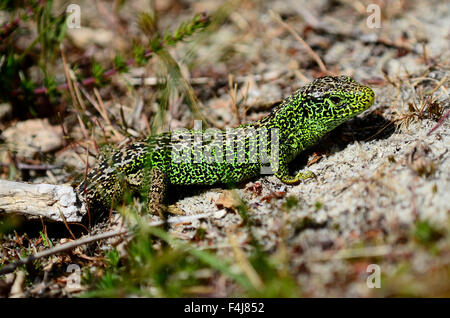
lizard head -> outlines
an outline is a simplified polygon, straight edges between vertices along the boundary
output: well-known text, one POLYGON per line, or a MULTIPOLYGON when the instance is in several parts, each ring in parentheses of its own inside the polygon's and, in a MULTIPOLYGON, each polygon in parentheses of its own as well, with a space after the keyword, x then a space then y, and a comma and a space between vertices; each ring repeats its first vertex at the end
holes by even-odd
POLYGON ((310 84, 301 89, 301 94, 302 98, 305 102, 302 111, 303 115, 309 119, 309 121, 319 123, 325 128, 332 129, 348 119, 357 115, 371 106, 374 100, 374 93, 371 88, 363 85, 346 76, 336 76, 338 77, 325 76, 315 80, 310 84))

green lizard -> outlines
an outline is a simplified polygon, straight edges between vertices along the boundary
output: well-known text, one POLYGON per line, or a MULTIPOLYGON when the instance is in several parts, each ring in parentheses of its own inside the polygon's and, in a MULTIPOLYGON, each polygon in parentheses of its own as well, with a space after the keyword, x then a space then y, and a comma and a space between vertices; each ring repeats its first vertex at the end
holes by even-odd
POLYGON ((316 79, 287 98, 266 117, 259 121, 241 126, 239 132, 244 132, 234 136, 218 130, 206 131, 186 130, 182 133, 166 133, 135 142, 115 152, 109 159, 105 159, 98 163, 76 189, 80 201, 96 211, 108 210, 114 202, 119 201, 125 190, 144 191, 148 199, 149 212, 161 214, 167 209, 164 204, 165 194, 169 185, 209 184, 239 182, 259 175, 264 167, 269 166, 282 183, 295 184, 304 179, 312 176, 311 172, 299 173, 294 176, 289 175, 287 164, 306 148, 312 145, 321 137, 345 121, 367 109, 372 105, 374 98, 373 90, 345 76, 333 77, 327 76, 316 79))

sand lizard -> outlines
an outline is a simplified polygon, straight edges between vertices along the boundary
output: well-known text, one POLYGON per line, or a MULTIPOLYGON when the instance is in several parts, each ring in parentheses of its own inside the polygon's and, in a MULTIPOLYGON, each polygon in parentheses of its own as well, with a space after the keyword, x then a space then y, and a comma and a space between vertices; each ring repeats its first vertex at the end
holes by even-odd
POLYGON ((312 145, 321 137, 345 121, 369 108, 375 99, 373 89, 358 83, 347 76, 330 77, 326 76, 314 80, 285 99, 266 117, 259 121, 239 126, 245 132, 227 144, 224 131, 198 142, 194 139, 205 133, 191 130, 189 137, 180 142, 173 132, 149 137, 145 140, 137 141, 115 152, 110 158, 100 161, 90 172, 85 179, 76 189, 79 199, 97 211, 110 209, 112 203, 118 201, 126 190, 144 191, 147 196, 149 212, 162 214, 165 209, 164 200, 168 185, 209 184, 239 182, 259 175, 264 164, 258 155, 250 154, 249 149, 256 146, 257 154, 265 153, 276 175, 283 183, 294 184, 312 175, 308 172, 290 176, 287 164, 306 148, 312 145), (267 138, 266 146, 261 143, 261 129, 268 131, 274 130, 278 131, 278 156, 275 163, 270 155, 274 153, 271 139, 267 138), (256 140, 254 135, 247 132, 256 132, 256 140))

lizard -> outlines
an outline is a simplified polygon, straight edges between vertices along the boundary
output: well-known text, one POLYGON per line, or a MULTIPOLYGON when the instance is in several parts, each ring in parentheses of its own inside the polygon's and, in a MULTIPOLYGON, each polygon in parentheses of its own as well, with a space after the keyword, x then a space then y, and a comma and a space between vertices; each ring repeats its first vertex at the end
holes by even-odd
POLYGON ((372 89, 355 81, 347 76, 324 76, 316 79, 309 84, 304 86, 282 101, 271 113, 259 121, 238 126, 244 133, 229 139, 226 131, 214 130, 212 135, 200 130, 184 130, 185 135, 168 132, 138 140, 116 151, 109 157, 98 162, 76 189, 78 200, 96 211, 109 210, 113 204, 122 198, 125 191, 132 190, 146 195, 148 211, 163 216, 168 207, 164 204, 167 188, 171 185, 206 185, 236 183, 261 175, 262 168, 268 165, 278 179, 283 183, 292 185, 314 176, 310 171, 300 172, 293 176, 289 174, 288 165, 299 153, 315 143, 327 133, 349 119, 369 108, 373 103, 375 95, 372 89), (262 138, 264 131, 264 136, 269 136, 271 131, 276 131, 276 139, 262 138), (263 158, 270 158, 264 162, 263 158))

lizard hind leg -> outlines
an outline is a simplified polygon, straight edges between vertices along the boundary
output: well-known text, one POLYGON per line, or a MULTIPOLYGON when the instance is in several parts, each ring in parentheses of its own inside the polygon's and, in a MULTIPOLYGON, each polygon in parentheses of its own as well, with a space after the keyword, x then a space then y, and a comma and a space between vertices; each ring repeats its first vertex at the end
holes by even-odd
POLYGON ((137 192, 147 196, 147 206, 149 213, 156 214, 162 217, 165 212, 181 215, 185 213, 183 211, 174 205, 166 206, 164 203, 165 196, 167 191, 167 175, 159 168, 149 168, 149 173, 144 173, 145 170, 141 170, 134 174, 129 174, 127 177, 128 184, 137 192))
POLYGON ((164 205, 164 201, 167 190, 167 174, 159 168, 153 167, 149 171, 148 188, 148 209, 150 213, 156 214, 163 218, 164 218, 164 214, 167 210, 167 207, 164 205))

